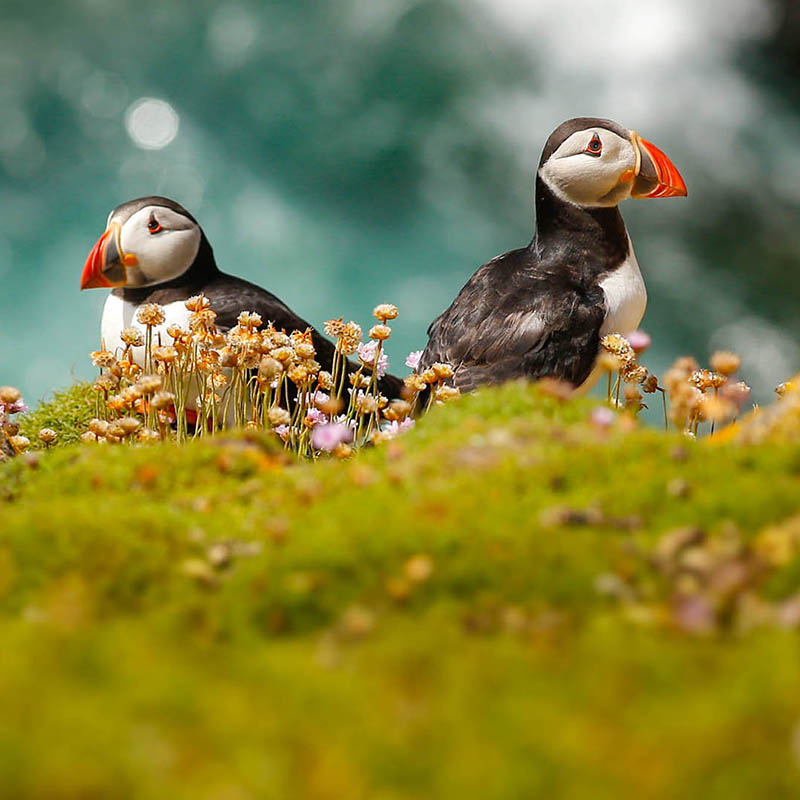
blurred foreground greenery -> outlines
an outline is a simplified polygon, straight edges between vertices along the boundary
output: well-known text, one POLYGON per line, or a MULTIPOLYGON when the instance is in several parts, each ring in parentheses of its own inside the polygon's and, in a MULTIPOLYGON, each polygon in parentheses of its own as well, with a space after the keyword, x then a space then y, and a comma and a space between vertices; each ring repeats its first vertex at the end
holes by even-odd
MULTIPOLYGON (((264 436, 222 436, 184 446, 113 447, 67 445, 0 464, 0 784, 3 796, 18 798, 381 798, 713 798, 794 796, 800 789, 800 641, 800 450, 796 444, 713 444, 615 422, 610 428, 591 423, 591 401, 563 403, 514 383, 433 411, 410 433, 347 462, 295 463, 264 436)), ((79 387, 38 411, 29 426, 76 424, 87 390, 79 387)))

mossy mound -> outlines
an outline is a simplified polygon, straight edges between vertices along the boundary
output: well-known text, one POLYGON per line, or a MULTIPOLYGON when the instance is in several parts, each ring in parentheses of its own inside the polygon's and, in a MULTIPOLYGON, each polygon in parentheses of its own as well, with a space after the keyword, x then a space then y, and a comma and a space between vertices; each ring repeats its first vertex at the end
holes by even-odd
POLYGON ((412 432, 347 462, 296 463, 267 437, 229 436, 177 446, 68 446, 0 465, 0 708, 0 784, 10 798, 501 798, 549 796, 563 798, 791 796, 800 790, 800 666, 796 628, 800 620, 800 453, 796 446, 698 443, 617 422, 610 430, 590 424, 591 402, 560 403, 522 384, 477 393, 427 415, 412 432))

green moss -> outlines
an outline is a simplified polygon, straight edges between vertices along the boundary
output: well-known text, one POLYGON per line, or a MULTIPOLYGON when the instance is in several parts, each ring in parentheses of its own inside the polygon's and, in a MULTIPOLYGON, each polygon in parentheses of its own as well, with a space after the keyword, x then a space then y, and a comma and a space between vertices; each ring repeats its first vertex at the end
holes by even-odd
POLYGON ((59 435, 57 442, 58 446, 78 441, 80 436, 86 429, 86 423, 94 415, 95 397, 91 382, 76 383, 68 390, 54 392, 51 400, 44 402, 18 419, 21 434, 30 438, 32 449, 41 449, 45 446, 38 440, 38 432, 43 428, 49 428, 56 431, 59 435))
MULTIPOLYGON (((675 797, 788 796, 800 785, 792 744, 800 707, 795 691, 800 675, 791 615, 798 566, 800 485, 796 447, 697 444, 652 430, 599 432, 588 423, 591 402, 560 403, 523 384, 478 393, 427 415, 411 433, 348 462, 294 463, 267 437, 228 437, 152 447, 65 446, 44 454, 32 467, 19 458, 0 468, 5 500, 0 502, 0 684, 0 783, 12 797, 250 797, 343 798, 675 797)), ((48 418, 64 417, 56 400, 48 418)))

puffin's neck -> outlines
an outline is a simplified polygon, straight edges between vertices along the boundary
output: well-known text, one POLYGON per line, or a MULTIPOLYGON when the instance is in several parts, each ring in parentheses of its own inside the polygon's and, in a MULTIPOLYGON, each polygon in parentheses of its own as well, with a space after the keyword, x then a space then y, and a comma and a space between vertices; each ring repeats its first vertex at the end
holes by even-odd
POLYGON ((597 277, 619 265, 627 256, 629 249, 629 239, 623 219, 617 207, 605 207, 587 208, 574 205, 558 198, 538 174, 536 184, 536 232, 532 245, 541 260, 565 265, 572 271, 577 271, 585 278, 597 277))
POLYGON ((201 233, 201 239, 197 254, 191 266, 182 274, 166 282, 142 287, 121 287, 113 290, 112 294, 126 301, 137 303, 146 302, 149 297, 155 293, 164 290, 175 289, 185 291, 187 297, 201 292, 203 287, 220 273, 215 261, 213 250, 204 233, 201 233))

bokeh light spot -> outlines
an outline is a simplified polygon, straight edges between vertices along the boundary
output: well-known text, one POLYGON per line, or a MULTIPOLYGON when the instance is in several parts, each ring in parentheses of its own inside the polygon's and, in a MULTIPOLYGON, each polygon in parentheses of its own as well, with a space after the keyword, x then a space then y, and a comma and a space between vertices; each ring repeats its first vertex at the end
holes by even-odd
POLYGON ((125 116, 126 129, 133 142, 139 147, 145 149, 161 149, 171 143, 178 133, 179 125, 179 116, 173 107, 165 101, 159 99, 146 97, 139 99, 129 106, 125 116))

